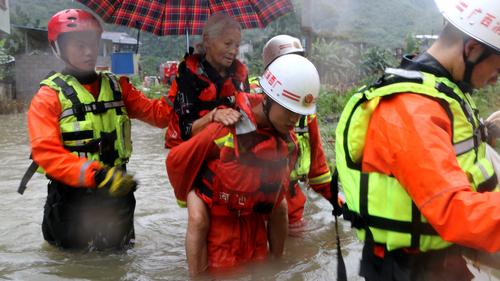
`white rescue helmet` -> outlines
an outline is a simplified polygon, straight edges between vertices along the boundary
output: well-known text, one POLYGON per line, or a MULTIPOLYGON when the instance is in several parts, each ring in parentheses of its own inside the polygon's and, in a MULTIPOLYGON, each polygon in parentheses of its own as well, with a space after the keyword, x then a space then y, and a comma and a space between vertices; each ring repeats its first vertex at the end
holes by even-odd
POLYGON ((309 60, 302 56, 295 54, 288 55, 279 57, 271 63, 260 78, 260 84, 263 92, 273 100, 290 111, 302 115, 307 115, 314 114, 316 110, 316 103, 319 95, 320 85, 319 75, 315 66, 309 60))
POLYGON ((270 39, 265 45, 263 49, 263 59, 264 67, 267 68, 270 63, 278 57, 282 56, 282 55, 295 53, 296 54, 303 54, 304 50, 301 43, 299 39, 288 35, 277 35, 270 39))
POLYGON ((447 21, 465 34, 494 49, 495 51, 500 52, 500 1, 496 0, 435 0, 436 5, 441 13, 447 21))

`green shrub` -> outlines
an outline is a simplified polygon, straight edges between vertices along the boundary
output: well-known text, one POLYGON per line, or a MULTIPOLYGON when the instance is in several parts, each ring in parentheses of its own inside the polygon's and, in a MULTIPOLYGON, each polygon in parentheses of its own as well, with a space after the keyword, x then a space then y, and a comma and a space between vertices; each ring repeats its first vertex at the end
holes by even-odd
MULTIPOLYGON (((356 87, 344 92, 338 92, 332 89, 332 87, 323 87, 320 92, 320 96, 317 103, 317 112, 323 146, 325 152, 330 164, 334 164, 335 155, 334 151, 335 137, 335 130, 342 111, 349 98, 356 92, 359 87, 356 87)), ((490 86, 475 92, 472 96, 475 103, 478 108, 480 117, 486 118, 492 113, 500 109, 500 85, 490 86)), ((369 84, 375 80, 375 75, 365 79, 366 83, 360 83, 360 85, 369 84)))
POLYGON ((500 109, 500 85, 496 84, 498 85, 493 86, 489 86, 476 92, 472 94, 473 99, 477 106, 479 111, 479 115, 485 119, 492 113, 500 109))

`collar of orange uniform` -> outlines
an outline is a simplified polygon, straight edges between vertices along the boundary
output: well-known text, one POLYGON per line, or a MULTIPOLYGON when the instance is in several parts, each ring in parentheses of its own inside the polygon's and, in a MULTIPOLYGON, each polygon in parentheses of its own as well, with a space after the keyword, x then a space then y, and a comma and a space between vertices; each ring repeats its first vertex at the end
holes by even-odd
POLYGON ((99 96, 101 83, 101 79, 96 79, 96 80, 90 83, 86 84, 82 84, 83 87, 88 91, 96 98, 99 96))

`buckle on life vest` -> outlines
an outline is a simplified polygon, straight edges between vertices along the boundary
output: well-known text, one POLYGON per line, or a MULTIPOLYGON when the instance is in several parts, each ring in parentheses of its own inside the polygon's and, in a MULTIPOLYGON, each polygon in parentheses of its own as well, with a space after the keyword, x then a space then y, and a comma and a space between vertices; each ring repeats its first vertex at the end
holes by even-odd
POLYGON ((72 108, 73 112, 73 113, 77 118, 79 120, 83 118, 84 118, 85 114, 86 114, 85 105, 80 103, 78 104, 73 104, 72 108))
POLYGON ((114 165, 114 161, 119 157, 114 145, 115 144, 116 136, 116 131, 110 132, 112 133, 101 132, 100 140, 98 144, 99 148, 99 153, 100 161, 107 165, 113 166, 114 165))
POLYGON ((106 111, 105 103, 102 101, 98 101, 96 102, 90 104, 90 105, 92 112, 98 114, 105 113, 106 111))
MULTIPOLYGON (((479 121, 480 124, 479 125, 476 129, 474 133, 474 135, 477 135, 478 140, 480 140, 484 142, 486 142, 488 138, 488 134, 486 128, 486 127, 482 119, 482 117, 479 121)), ((479 141, 478 142, 479 144, 479 141)))

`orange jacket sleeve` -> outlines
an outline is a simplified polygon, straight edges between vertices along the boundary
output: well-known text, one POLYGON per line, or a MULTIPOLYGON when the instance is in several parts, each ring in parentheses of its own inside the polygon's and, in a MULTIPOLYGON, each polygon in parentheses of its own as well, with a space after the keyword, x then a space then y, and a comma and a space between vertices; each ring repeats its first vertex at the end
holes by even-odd
POLYGON ((199 133, 188 140, 171 149, 167 157, 166 163, 167 173, 172 187, 177 190, 190 190, 200 169, 205 162, 211 159, 215 159, 219 157, 219 148, 214 142, 215 139, 226 135, 229 131, 223 124, 217 123, 211 123, 199 133))
POLYGON ((309 122, 308 125, 308 130, 310 139, 311 155, 311 163, 310 170, 308 176, 310 183, 311 188, 316 192, 322 194, 327 200, 331 199, 330 185, 331 177, 330 170, 323 150, 317 117, 315 116, 313 117, 308 117, 309 122))
POLYGON ((101 168, 101 164, 94 161, 89 162, 86 158, 81 158, 71 153, 63 147, 59 125, 59 116, 61 112, 61 106, 56 92, 47 86, 43 86, 33 98, 28 111, 28 128, 32 151, 32 158, 38 165, 44 169, 48 176, 69 186, 90 188, 95 187, 94 174, 97 169, 101 168))
POLYGON ((177 93, 177 82, 178 81, 174 80, 171 85, 165 98, 165 95, 164 98, 168 99, 170 102, 172 106, 171 110, 173 110, 173 104, 175 100, 177 93))
POLYGON ((164 128, 168 126, 170 109, 168 104, 163 98, 157 99, 150 99, 132 85, 126 77, 120 77, 119 81, 122 91, 122 96, 130 118, 135 118, 145 122, 155 127, 164 128))
POLYGON ((466 176, 458 164, 451 141, 451 123, 444 110, 436 100, 419 95, 406 93, 396 95, 383 99, 373 115, 368 129, 362 165, 363 172, 378 172, 394 176, 404 187, 424 216, 440 235, 444 239, 450 242, 491 252, 500 251, 500 193, 492 192, 479 193, 473 192, 466 176))

